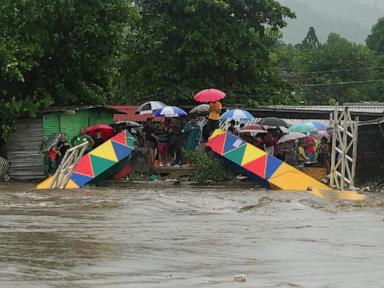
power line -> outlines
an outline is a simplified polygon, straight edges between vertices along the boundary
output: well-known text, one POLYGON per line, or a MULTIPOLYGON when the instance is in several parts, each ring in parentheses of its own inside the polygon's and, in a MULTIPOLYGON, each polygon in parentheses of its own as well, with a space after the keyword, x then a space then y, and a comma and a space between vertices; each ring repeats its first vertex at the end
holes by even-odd
POLYGON ((377 79, 375 80, 354 81, 338 82, 331 83, 327 83, 311 84, 304 84, 301 86, 307 87, 311 87, 328 86, 341 85, 358 84, 374 83, 379 82, 384 82, 384 79, 377 79))
POLYGON ((292 74, 297 75, 318 74, 332 73, 345 72, 361 71, 374 70, 378 70, 382 68, 380 67, 365 67, 363 68, 345 69, 329 70, 317 71, 313 71, 296 73, 292 73, 292 74))

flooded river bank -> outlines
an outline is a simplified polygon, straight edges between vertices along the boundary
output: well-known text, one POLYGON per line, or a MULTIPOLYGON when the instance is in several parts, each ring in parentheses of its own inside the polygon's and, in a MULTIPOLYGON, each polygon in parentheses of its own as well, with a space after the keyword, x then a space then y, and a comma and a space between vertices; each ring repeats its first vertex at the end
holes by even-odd
POLYGON ((112 189, 90 188, 72 192, 36 192, 29 184, 0 185, 0 287, 224 287, 375 287, 384 287, 384 195, 372 195, 363 203, 325 201, 305 193, 286 193, 251 190, 199 189, 112 189), (245 274, 246 283, 232 282, 236 274, 245 274))

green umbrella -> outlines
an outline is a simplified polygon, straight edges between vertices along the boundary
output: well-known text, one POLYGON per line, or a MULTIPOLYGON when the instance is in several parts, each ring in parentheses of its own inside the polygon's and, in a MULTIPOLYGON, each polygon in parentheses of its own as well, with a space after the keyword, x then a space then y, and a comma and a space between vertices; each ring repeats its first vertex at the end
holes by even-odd
POLYGON ((291 132, 311 133, 316 133, 317 131, 316 127, 311 123, 299 123, 292 125, 288 130, 291 132))

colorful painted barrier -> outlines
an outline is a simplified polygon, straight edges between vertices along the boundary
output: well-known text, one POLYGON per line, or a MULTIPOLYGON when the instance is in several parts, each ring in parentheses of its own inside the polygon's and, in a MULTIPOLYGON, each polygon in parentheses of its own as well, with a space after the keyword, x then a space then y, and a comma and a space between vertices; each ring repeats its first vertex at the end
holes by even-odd
MULTIPOLYGON (((66 188, 71 189, 80 188, 95 180, 118 163, 124 160, 132 154, 132 152, 135 148, 135 139, 132 135, 125 131, 116 135, 95 149, 83 156, 76 165, 71 176, 66 188)), ((37 189, 49 189, 52 177, 49 178, 37 185, 37 189)))
POLYGON ((335 191, 326 185, 307 175, 301 171, 270 155, 258 148, 246 142, 240 138, 221 129, 217 129, 208 140, 207 145, 212 151, 230 161, 240 166, 244 169, 257 176, 262 180, 267 180, 271 187, 277 190, 294 191, 310 191, 315 195, 323 198, 330 197, 334 197, 339 199, 360 200, 364 200, 364 196, 353 191, 335 191))

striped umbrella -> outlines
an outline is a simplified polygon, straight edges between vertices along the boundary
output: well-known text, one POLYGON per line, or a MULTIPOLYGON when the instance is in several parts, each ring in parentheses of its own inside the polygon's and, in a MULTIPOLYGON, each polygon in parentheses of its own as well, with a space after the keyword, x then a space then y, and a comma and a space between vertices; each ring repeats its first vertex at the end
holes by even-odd
POLYGON ((310 123, 319 131, 327 131, 327 129, 328 127, 324 124, 318 121, 314 121, 312 122, 308 122, 310 123))
POLYGON ((179 117, 186 116, 187 114, 184 110, 175 106, 167 106, 159 110, 154 113, 154 116, 175 117, 179 117))
POLYGON ((232 109, 234 110, 229 110, 224 113, 220 118, 222 120, 227 120, 225 121, 232 120, 253 120, 254 118, 254 116, 247 111, 246 110, 236 109, 232 109))
POLYGON ((167 105, 162 102, 158 101, 148 101, 150 102, 146 102, 139 106, 136 112, 136 114, 144 115, 147 114, 151 114, 160 109, 167 106, 167 105))

